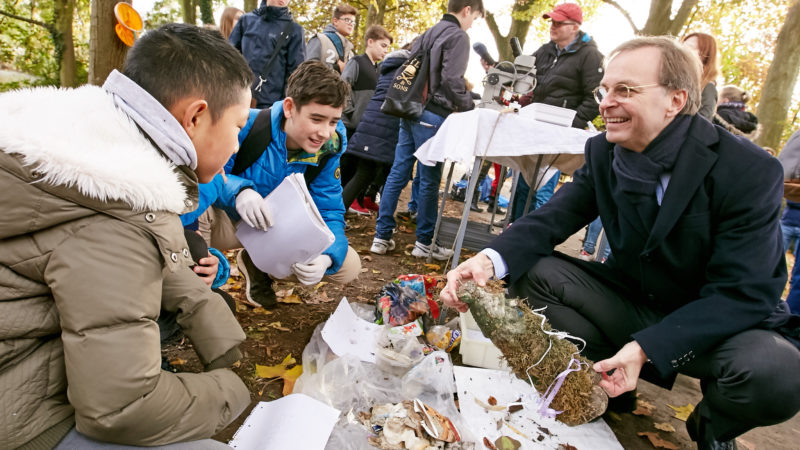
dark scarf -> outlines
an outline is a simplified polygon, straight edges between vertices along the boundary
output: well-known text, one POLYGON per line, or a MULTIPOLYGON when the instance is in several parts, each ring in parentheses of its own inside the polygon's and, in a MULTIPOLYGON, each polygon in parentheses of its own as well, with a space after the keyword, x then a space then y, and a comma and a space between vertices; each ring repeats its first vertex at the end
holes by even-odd
POLYGON ((648 196, 655 198, 656 187, 662 174, 671 172, 680 149, 687 136, 691 121, 691 115, 679 115, 641 152, 631 151, 619 145, 615 145, 612 167, 617 179, 617 186, 623 193, 648 196))

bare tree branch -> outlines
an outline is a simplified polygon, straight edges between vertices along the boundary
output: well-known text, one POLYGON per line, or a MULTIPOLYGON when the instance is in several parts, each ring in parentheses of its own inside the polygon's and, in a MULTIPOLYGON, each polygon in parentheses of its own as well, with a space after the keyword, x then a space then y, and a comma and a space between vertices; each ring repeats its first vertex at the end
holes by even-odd
POLYGON ((29 18, 20 16, 0 10, 0 14, 10 18, 33 24, 47 29, 50 33, 54 33, 56 31, 53 25, 43 22, 39 21, 29 18))
POLYGON ((676 36, 679 34, 686 23, 689 16, 692 11, 698 2, 698 0, 683 0, 680 7, 673 20, 669 31, 671 35, 676 36))
POLYGON ((614 0, 602 0, 603 2, 608 4, 612 6, 618 10, 624 17, 629 23, 633 30, 635 34, 639 34, 641 30, 636 26, 629 13, 623 8, 614 0))

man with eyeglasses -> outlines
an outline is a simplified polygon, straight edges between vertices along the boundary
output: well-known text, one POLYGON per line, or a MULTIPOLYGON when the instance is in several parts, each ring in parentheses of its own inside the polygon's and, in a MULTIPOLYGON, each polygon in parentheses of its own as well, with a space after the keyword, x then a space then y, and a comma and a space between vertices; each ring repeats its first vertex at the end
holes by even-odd
POLYGON ((597 87, 603 75, 603 56, 598 49, 595 41, 587 34, 580 30, 583 18, 582 11, 579 5, 572 3, 563 3, 555 7, 552 12, 546 13, 542 17, 550 20, 550 35, 551 41, 543 45, 534 53, 535 61, 537 85, 532 95, 527 97, 531 102, 542 103, 577 110, 572 126, 578 128, 587 128, 587 123, 593 120, 598 114, 598 106, 593 97, 592 90, 597 87))
POLYGON ((441 297, 445 304, 466 312, 467 306, 456 298, 459 283, 471 279, 482 285, 490 276, 507 280, 511 294, 525 299, 531 307, 543 308, 553 327, 584 339, 588 343, 584 352, 604 379, 598 383, 613 397, 628 396, 635 406, 634 390, 640 376, 670 389, 678 372, 700 379, 704 396, 687 420, 687 431, 700 449, 736 449, 735 438, 754 427, 773 425, 792 418, 800 408, 800 316, 792 315, 780 297, 787 277, 779 220, 783 178, 780 163, 760 148, 697 116, 700 103, 700 66, 696 57, 670 37, 643 37, 624 43, 611 53, 604 76, 595 94, 608 131, 587 141, 585 166, 574 173, 574 181, 563 186, 546 205, 517 221, 484 250, 449 273, 441 297), (553 248, 600 215, 613 253, 605 264, 584 261, 555 252, 553 248))
POLYGON ((332 69, 341 74, 346 64, 354 55, 352 42, 347 39, 353 32, 355 28, 357 12, 355 7, 345 4, 340 4, 334 8, 332 23, 326 26, 322 33, 317 33, 309 39, 306 50, 306 60, 318 60, 324 62, 332 69))

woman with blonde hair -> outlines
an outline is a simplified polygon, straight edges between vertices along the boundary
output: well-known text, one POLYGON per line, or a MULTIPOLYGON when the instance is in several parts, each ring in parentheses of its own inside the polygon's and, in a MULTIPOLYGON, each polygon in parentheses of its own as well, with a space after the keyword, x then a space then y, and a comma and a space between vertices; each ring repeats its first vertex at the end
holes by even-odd
POLYGON ((241 9, 234 7, 229 6, 225 8, 220 19, 219 31, 227 41, 235 25, 239 19, 244 13, 241 9))
POLYGON ((711 121, 716 111, 718 97, 716 87, 716 80, 719 73, 717 54, 717 44, 715 38, 709 34, 698 32, 694 32, 684 37, 683 44, 696 52, 702 64, 701 86, 703 86, 701 98, 701 107, 697 113, 711 121))

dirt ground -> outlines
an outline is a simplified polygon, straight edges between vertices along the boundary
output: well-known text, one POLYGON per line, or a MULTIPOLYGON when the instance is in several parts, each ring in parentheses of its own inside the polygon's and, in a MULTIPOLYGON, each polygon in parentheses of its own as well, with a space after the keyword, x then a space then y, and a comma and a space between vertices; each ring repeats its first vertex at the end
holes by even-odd
MULTIPOLYGON (((273 310, 254 309, 242 303, 237 304, 237 317, 248 337, 241 347, 245 357, 235 370, 242 378, 250 389, 252 401, 250 407, 234 422, 213 438, 227 443, 257 402, 273 400, 282 396, 283 383, 281 379, 265 380, 255 376, 255 365, 276 365, 290 354, 300 362, 302 352, 316 326, 327 319, 343 296, 352 301, 372 304, 381 287, 398 275, 407 273, 444 274, 449 266, 439 263, 426 266, 424 260, 419 260, 409 255, 415 240, 413 224, 401 223, 394 237, 398 247, 387 255, 373 255, 368 251, 374 234, 375 213, 371 217, 359 216, 348 217, 348 240, 362 258, 362 272, 358 280, 346 286, 326 284, 316 289, 281 282, 277 290, 284 295, 289 288, 300 298, 300 303, 281 303, 273 310)), ((675 448, 696 448, 689 438, 683 421, 675 417, 675 412, 668 405, 679 407, 697 403, 701 397, 698 381, 681 375, 673 389, 668 391, 643 381, 639 386, 639 404, 645 415, 607 413, 604 418, 614 432, 622 446, 627 449, 656 449, 645 437, 637 435, 643 432, 656 432, 661 439, 675 444, 675 448)), ((800 414, 791 420, 776 426, 752 430, 738 439, 739 449, 789 449, 800 448, 800 414)), ((179 339, 165 350, 168 359, 181 371, 199 371, 201 367, 188 341, 179 339)), ((560 251, 574 255, 578 255, 583 235, 581 231, 559 247, 560 251)), ((242 299, 242 279, 234 269, 234 275, 226 288, 235 298, 242 299)), ((445 216, 460 217, 463 203, 448 201, 445 216)), ((472 213, 470 219, 488 223, 490 217, 488 213, 472 213)), ((399 211, 405 210, 408 188, 401 199, 399 211)), ((453 353, 454 362, 459 363, 461 356, 453 353)), ((462 260, 473 253, 468 251, 462 255, 462 260)), ((299 301, 294 297, 289 295, 288 300, 299 301)))

